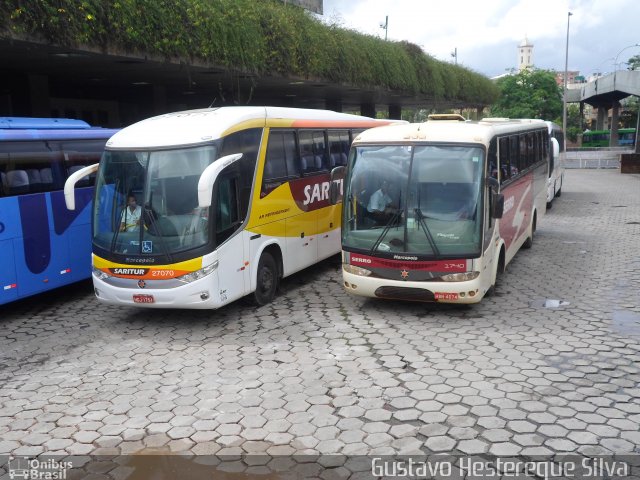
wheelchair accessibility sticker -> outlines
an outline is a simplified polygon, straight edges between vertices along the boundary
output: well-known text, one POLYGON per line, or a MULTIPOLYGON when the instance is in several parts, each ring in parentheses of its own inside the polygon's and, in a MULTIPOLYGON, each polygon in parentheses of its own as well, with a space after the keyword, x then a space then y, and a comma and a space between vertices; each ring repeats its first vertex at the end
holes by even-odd
POLYGON ((152 253, 153 250, 152 241, 143 241, 142 244, 142 253, 148 253, 148 254, 152 253))

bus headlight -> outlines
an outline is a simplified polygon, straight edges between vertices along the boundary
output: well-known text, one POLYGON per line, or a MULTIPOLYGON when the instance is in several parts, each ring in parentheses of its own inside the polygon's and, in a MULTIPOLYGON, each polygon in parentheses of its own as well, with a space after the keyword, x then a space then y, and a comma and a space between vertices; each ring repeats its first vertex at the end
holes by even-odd
POLYGON ((457 273, 447 274, 440 277, 440 280, 447 282, 459 282, 473 280, 477 278, 480 274, 480 272, 474 271, 473 272, 457 273))
POLYGON ((216 261, 211 264, 198 270, 175 278, 179 281, 183 283, 190 283, 197 280, 201 279, 215 271, 218 267, 218 261, 216 261))
POLYGON ((343 270, 348 273, 355 275, 362 276, 367 276, 371 275, 371 271, 360 267, 348 264, 343 264, 343 270))
POLYGON ((112 277, 113 276, 99 269, 92 265, 92 269, 94 276, 100 280, 105 280, 112 277))

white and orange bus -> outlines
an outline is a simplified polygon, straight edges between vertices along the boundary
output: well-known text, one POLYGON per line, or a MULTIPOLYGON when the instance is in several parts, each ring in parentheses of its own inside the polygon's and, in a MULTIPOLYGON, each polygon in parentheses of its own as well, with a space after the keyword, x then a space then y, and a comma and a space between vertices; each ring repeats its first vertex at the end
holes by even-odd
MULTIPOLYGON (((458 303, 476 303, 492 290, 505 267, 523 245, 530 248, 538 220, 545 212, 546 202, 549 137, 547 126, 543 121, 529 120, 486 119, 480 122, 446 121, 451 119, 433 119, 422 124, 396 125, 370 129, 356 137, 351 149, 344 184, 342 236, 344 286, 349 293, 377 298, 458 303)), ((332 178, 344 177, 344 166, 332 171, 332 178)), ((332 190, 332 202, 339 195, 332 190)))
POLYGON ((74 183, 97 169, 93 217, 93 281, 97 298, 105 303, 159 307, 192 308, 217 308, 250 293, 257 304, 265 304, 274 297, 279 279, 340 252, 340 207, 329 203, 330 169, 345 164, 352 138, 365 129, 390 122, 329 111, 264 107, 223 107, 167 114, 145 120, 123 129, 108 141, 101 161, 72 175, 64 187, 68 208, 74 209, 74 183))

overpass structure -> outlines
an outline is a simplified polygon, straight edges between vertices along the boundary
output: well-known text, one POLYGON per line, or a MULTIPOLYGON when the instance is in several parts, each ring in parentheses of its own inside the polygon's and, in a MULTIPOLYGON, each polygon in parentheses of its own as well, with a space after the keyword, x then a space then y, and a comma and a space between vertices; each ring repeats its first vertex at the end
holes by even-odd
POLYGON ((322 0, 295 0, 271 1, 240 0, 160 2, 152 0, 84 0, 79 7, 77 0, 40 0, 33 5, 13 0, 14 8, 0 9, 0 115, 81 118, 95 125, 119 127, 159 113, 211 106, 236 105, 269 105, 326 109, 401 119, 402 109, 422 109, 439 110, 461 108, 481 110, 495 101, 499 91, 488 78, 465 67, 433 58, 419 46, 405 41, 388 41, 335 25, 326 24, 293 3, 318 11, 322 0))
MULTIPOLYGON (((605 124, 609 109, 612 109, 611 134, 611 146, 616 146, 618 142, 618 123, 620 104, 620 100, 632 95, 640 97, 640 71, 636 70, 617 71, 601 77, 587 83, 579 89, 568 89, 567 94, 567 101, 573 103, 580 103, 582 113, 584 102, 597 109, 597 118, 596 125, 598 130, 606 129, 605 124)), ((638 142, 636 142, 636 151, 638 151, 638 142)), ((640 123, 640 113, 638 119, 640 123)))

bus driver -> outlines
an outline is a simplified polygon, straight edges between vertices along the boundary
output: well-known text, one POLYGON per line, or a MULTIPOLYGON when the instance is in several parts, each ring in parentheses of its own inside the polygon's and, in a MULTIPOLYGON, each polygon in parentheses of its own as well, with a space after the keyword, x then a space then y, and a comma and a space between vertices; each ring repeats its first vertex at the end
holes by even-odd
POLYGON ((141 212, 141 207, 137 205, 136 195, 130 193, 127 198, 127 206, 122 213, 120 227, 120 232, 132 232, 139 231, 141 212))

